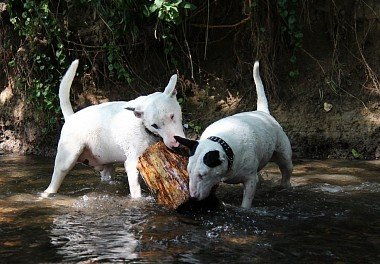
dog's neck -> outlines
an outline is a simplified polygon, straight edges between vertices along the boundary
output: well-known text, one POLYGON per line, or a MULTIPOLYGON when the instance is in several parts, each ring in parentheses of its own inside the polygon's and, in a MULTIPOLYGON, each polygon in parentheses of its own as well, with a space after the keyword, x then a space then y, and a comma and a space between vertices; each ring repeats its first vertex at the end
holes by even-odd
POLYGON ((158 135, 149 130, 144 126, 146 133, 156 138, 157 139, 163 139, 158 135))
POLYGON ((220 138, 215 136, 212 136, 207 138, 209 140, 219 143, 222 147, 227 156, 228 164, 228 170, 231 170, 233 164, 234 158, 234 153, 232 149, 224 140, 220 138))

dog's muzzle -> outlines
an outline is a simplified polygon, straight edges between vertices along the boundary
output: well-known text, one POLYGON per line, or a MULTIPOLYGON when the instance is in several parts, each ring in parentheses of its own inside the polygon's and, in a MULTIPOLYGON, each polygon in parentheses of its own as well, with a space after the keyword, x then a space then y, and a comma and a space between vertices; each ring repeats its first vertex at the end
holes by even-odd
POLYGON ((186 147, 179 145, 181 146, 171 148, 170 150, 175 153, 181 156, 186 157, 190 157, 189 149, 186 147))

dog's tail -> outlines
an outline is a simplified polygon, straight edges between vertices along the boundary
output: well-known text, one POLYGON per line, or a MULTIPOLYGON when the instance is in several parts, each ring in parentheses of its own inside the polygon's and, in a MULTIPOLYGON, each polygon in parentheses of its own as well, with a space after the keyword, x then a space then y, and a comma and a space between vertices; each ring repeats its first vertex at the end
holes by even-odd
POLYGON ((65 119, 74 113, 73 109, 70 102, 70 90, 72 83, 73 80, 75 76, 79 61, 78 59, 74 61, 73 61, 69 68, 62 79, 60 85, 59 90, 59 94, 60 106, 65 119))
POLYGON ((268 102, 265 93, 264 88, 259 72, 259 63, 257 60, 254 64, 253 71, 253 76, 255 83, 257 95, 257 111, 261 111, 269 114, 268 102))

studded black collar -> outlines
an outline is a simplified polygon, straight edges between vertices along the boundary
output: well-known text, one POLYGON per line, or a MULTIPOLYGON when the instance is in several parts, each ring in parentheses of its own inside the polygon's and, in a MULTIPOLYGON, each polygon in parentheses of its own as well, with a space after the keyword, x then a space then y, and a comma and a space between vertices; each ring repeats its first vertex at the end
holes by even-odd
POLYGON ((215 136, 208 137, 209 140, 219 143, 221 145, 227 156, 228 164, 228 169, 230 170, 232 167, 234 158, 234 154, 232 149, 224 140, 220 138, 215 136))

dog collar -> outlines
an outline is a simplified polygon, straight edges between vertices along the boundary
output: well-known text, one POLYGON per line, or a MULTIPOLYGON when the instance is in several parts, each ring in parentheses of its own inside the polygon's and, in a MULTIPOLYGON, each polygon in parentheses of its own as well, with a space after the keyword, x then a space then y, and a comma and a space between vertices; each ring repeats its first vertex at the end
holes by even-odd
POLYGON ((232 149, 224 140, 220 138, 215 136, 213 136, 206 138, 208 139, 215 142, 219 143, 221 145, 227 156, 228 164, 228 169, 230 170, 232 167, 234 158, 234 154, 232 149))
POLYGON ((149 130, 145 127, 146 134, 147 132, 148 134, 157 138, 162 138, 160 136, 156 134, 149 130))

